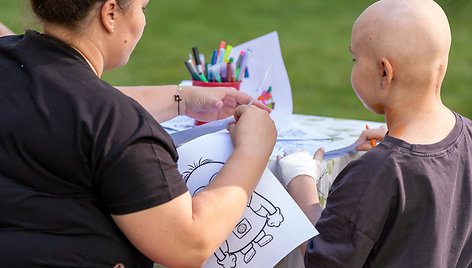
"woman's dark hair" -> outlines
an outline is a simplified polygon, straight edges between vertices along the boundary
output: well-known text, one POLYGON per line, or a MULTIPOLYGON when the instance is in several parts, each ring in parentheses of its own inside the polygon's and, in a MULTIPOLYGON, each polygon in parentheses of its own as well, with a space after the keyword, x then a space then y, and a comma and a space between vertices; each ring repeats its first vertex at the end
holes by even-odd
MULTIPOLYGON (((63 25, 67 27, 74 28, 86 17, 94 6, 98 3, 105 3, 107 0, 30 0, 33 12, 43 21, 63 25)), ((116 0, 119 7, 123 9, 127 9, 133 0, 116 0)))

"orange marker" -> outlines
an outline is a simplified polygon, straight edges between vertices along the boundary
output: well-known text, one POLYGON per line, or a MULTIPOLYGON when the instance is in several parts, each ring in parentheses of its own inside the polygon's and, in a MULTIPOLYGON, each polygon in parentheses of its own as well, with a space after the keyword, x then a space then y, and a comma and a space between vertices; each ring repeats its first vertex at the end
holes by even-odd
MULTIPOLYGON (((375 139, 370 139, 371 145, 373 147, 377 146, 376 145, 376 143, 375 139)), ((366 129, 369 129, 368 125, 366 125, 366 129)))

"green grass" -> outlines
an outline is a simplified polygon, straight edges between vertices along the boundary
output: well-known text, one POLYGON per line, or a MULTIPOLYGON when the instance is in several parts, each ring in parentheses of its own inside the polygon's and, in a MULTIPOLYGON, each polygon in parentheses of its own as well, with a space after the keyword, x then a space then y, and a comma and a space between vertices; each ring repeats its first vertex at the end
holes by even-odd
MULTIPOLYGON (((151 0, 147 11, 147 25, 143 37, 127 65, 104 74, 103 79, 115 85, 174 84, 189 77, 183 62, 187 58, 192 46, 197 46, 208 58, 221 39, 236 45, 273 31, 278 31, 283 56, 291 84, 295 113, 347 118, 382 121, 384 117, 376 115, 365 109, 354 93, 350 85, 351 57, 348 49, 352 24, 361 12, 374 1, 358 0, 317 1, 313 0, 247 0, 243 1, 211 0, 202 1, 194 0, 151 0)), ((453 41, 448 70, 443 87, 443 102, 454 110, 468 117, 472 117, 472 92, 469 87, 472 83, 472 15, 472 3, 467 0, 437 1, 445 10, 448 15, 452 29, 453 41)), ((0 0, 0 20, 9 26, 16 32, 22 32, 25 27, 38 29, 28 10, 28 0, 0 0)))

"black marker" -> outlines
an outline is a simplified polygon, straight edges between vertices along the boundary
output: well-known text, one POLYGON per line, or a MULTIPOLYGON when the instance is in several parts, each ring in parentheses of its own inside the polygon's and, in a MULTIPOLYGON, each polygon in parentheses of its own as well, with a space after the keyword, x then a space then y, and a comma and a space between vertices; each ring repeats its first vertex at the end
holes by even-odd
POLYGON ((199 75, 203 73, 203 69, 201 63, 199 55, 198 47, 193 47, 192 49, 194 56, 194 58, 197 70, 199 75))

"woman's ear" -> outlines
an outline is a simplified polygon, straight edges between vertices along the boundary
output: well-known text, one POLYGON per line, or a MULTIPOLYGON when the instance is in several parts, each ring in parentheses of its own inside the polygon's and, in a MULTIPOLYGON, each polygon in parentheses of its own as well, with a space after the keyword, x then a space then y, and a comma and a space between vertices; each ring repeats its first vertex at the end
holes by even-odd
POLYGON ((382 74, 381 84, 382 88, 384 88, 388 87, 393 79, 393 67, 391 63, 385 58, 381 58, 380 62, 382 74))
POLYGON ((115 31, 115 25, 116 21, 117 9, 119 7, 115 0, 107 0, 103 5, 101 9, 101 20, 103 25, 107 31, 111 33, 115 31))

